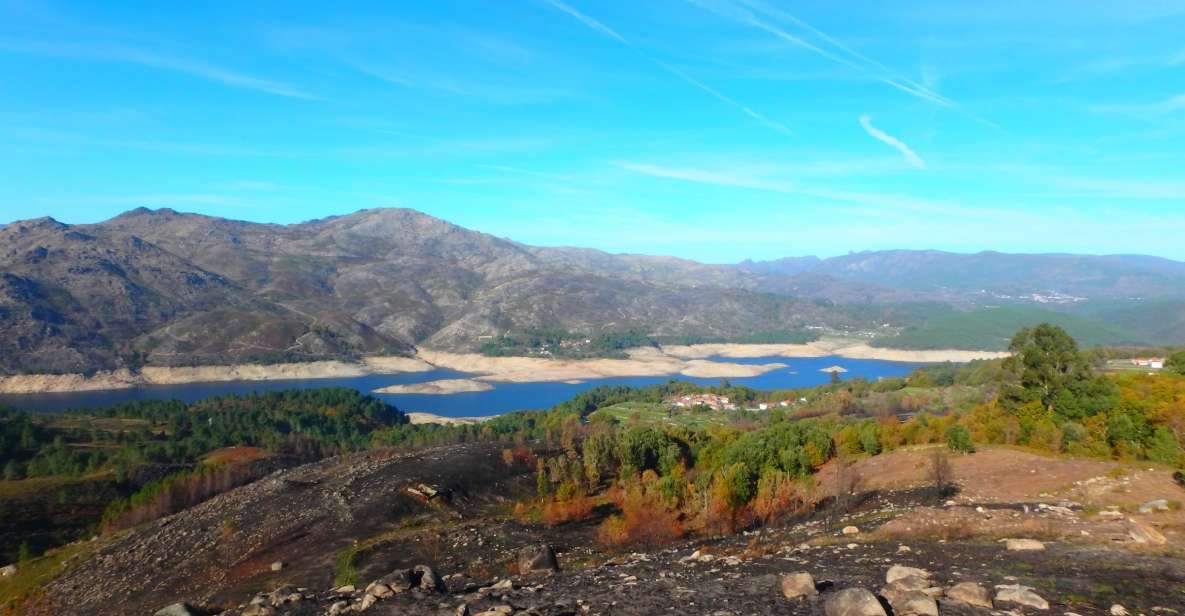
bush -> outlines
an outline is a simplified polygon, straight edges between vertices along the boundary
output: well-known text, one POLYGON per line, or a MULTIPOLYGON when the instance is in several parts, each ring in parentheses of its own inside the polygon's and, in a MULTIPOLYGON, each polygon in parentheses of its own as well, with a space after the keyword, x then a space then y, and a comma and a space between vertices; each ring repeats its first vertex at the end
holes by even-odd
POLYGON ((971 437, 970 432, 963 426, 956 424, 947 429, 945 435, 948 447, 951 451, 959 453, 973 453, 975 450, 971 437))

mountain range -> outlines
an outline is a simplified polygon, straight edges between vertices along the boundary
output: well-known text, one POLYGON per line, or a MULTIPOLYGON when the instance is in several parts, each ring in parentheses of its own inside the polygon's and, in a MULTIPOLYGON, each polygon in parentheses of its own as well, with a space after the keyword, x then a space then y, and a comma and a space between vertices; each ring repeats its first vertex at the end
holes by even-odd
POLYGON ((14 222, 0 228, 0 373, 88 372, 121 367, 224 364, 412 354, 417 346, 470 352, 490 338, 539 328, 591 334, 632 330, 658 337, 739 338, 759 332, 794 331, 878 334, 885 341, 986 310, 1039 306, 1038 312, 1072 313, 1080 329, 1111 319, 1122 324, 1103 342, 1144 344, 1182 342, 1185 319, 1185 263, 1145 256, 1026 255, 985 252, 973 255, 905 250, 857 253, 828 259, 806 257, 735 264, 708 264, 670 257, 611 254, 591 249, 535 247, 476 232, 409 209, 376 209, 292 225, 261 224, 142 207, 97 224, 69 225, 47 218, 14 222), (1143 316, 1145 306, 1158 312, 1157 330, 1143 316))

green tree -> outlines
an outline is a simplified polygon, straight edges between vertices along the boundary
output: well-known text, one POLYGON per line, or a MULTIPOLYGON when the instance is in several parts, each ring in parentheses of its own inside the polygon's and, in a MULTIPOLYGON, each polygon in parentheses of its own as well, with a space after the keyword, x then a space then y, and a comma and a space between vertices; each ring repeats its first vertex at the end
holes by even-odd
POLYGON ((1047 323, 1043 323, 1033 328, 1022 330, 1015 335, 1009 347, 1012 354, 1005 362, 1005 381, 1001 393, 1001 402, 1012 411, 1036 400, 1045 409, 1067 419, 1076 419, 1096 414, 1112 405, 1116 390, 1111 382, 1095 375, 1091 363, 1080 351, 1076 341, 1061 328, 1047 323))
POLYGON ((1185 351, 1180 351, 1173 354, 1166 360, 1165 369, 1176 374, 1185 375, 1185 351))
POLYGON ((973 453, 975 450, 970 433, 965 426, 955 424, 946 430, 945 436, 949 450, 960 453, 973 453))

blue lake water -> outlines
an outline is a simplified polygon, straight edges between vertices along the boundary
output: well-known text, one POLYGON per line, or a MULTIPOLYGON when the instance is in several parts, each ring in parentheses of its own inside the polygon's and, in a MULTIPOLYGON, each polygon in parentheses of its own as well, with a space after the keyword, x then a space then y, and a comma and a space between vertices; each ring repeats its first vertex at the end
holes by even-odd
MULTIPOLYGON (((474 375, 438 368, 430 372, 338 378, 267 381, 242 381, 142 387, 133 389, 89 392, 10 395, 0 395, 0 406, 45 412, 101 407, 135 400, 174 399, 190 402, 213 396, 282 390, 294 388, 349 387, 365 392, 390 385, 416 383, 449 378, 466 378, 474 375)), ((720 384, 721 378, 695 378, 674 376, 624 377, 592 379, 579 383, 546 382, 524 383, 492 383, 494 390, 439 395, 421 394, 374 394, 404 411, 422 411, 450 417, 487 416, 518 410, 547 408, 571 398, 578 393, 602 385, 645 386, 674 379, 706 385, 720 384)), ((783 363, 789 366, 754 377, 728 379, 731 383, 766 390, 808 387, 827 383, 831 377, 820 369, 836 365, 846 368, 843 379, 860 378, 871 380, 905 375, 926 364, 826 357, 814 358, 761 357, 737 359, 709 358, 714 360, 748 364, 783 363)))

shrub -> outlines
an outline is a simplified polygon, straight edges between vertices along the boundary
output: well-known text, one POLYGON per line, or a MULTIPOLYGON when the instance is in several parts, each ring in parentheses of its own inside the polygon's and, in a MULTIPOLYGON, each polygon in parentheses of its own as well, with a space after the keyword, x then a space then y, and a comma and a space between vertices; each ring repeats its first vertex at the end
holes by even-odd
POLYGON ((971 437, 970 432, 963 426, 956 424, 947 429, 945 435, 948 447, 952 451, 959 453, 973 453, 975 450, 971 437))

